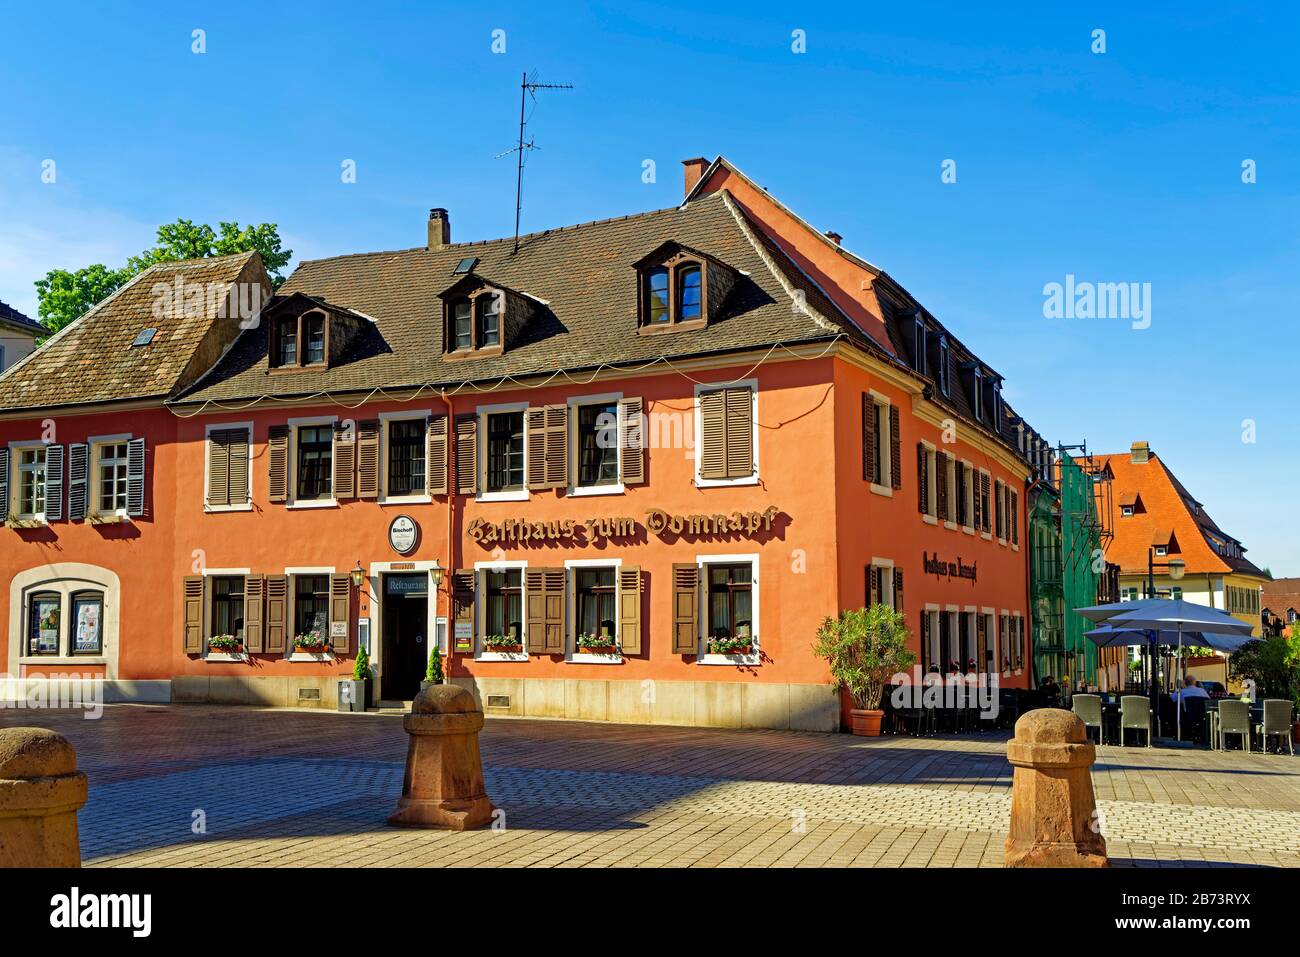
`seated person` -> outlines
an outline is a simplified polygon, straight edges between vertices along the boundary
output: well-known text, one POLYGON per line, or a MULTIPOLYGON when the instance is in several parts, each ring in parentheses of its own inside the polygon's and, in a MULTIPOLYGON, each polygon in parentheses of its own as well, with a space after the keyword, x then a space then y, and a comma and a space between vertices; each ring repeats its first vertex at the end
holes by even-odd
POLYGON ((1184 687, 1178 691, 1175 691, 1171 696, 1177 701, 1184 700, 1188 698, 1209 698, 1208 693, 1203 689, 1192 675, 1187 675, 1184 679, 1184 687))
POLYGON ((1042 680, 1040 684, 1040 690, 1044 697, 1045 701, 1048 706, 1059 706, 1060 702, 1061 690, 1059 686, 1051 675, 1047 675, 1042 680))

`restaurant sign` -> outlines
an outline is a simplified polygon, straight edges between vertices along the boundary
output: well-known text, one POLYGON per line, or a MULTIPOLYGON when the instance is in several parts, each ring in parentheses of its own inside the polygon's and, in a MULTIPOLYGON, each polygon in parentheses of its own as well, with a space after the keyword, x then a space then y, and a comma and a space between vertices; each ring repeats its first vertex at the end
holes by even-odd
MULTIPOLYGON (((488 522, 480 518, 472 520, 465 531, 472 540, 484 546, 517 545, 532 543, 564 542, 584 540, 590 543, 634 538, 641 532, 641 525, 634 519, 626 517, 535 521, 520 519, 506 519, 499 522, 488 522)), ((685 535, 695 537, 740 535, 748 538, 772 531, 780 510, 774 506, 762 511, 677 515, 651 508, 646 514, 645 529, 660 537, 685 535)))
POLYGON ((972 584, 976 581, 977 563, 965 564, 960 557, 953 561, 947 561, 939 558, 937 553, 932 556, 927 552, 923 552, 923 567, 926 574, 950 580, 953 578, 968 579, 972 584))

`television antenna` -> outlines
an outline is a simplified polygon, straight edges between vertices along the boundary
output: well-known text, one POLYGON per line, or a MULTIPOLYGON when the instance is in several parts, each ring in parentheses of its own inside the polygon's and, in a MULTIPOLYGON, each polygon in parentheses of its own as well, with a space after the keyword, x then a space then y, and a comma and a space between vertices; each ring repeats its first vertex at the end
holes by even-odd
POLYGON ((513 253, 517 253, 519 248, 520 222, 522 205, 522 175, 525 151, 538 148, 532 138, 525 142, 525 130, 527 119, 526 110, 528 97, 532 97, 535 105, 537 90, 572 90, 574 85, 567 83, 554 84, 537 82, 535 70, 532 79, 524 72, 521 81, 521 96, 519 134, 517 146, 498 155, 498 158, 515 151, 517 156, 516 210, 513 253))

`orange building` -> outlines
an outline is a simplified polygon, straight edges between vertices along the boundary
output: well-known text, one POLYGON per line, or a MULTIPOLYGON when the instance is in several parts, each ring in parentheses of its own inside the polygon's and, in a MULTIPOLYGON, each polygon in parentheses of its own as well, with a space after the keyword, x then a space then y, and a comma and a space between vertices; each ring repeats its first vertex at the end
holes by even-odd
POLYGON ((359 645, 370 650, 378 699, 400 703, 416 693, 432 646, 443 648, 451 678, 474 689, 489 713, 694 725, 836 730, 843 705, 811 643, 823 617, 876 600, 904 609, 923 665, 974 661, 1012 688, 1030 684, 1023 494, 1030 471, 1022 422, 1001 398, 1001 379, 887 274, 816 231, 722 158, 686 161, 686 201, 678 207, 503 240, 453 244, 446 210, 431 210, 426 244, 410 249, 304 262, 274 295, 256 253, 153 266, 0 377, 0 529, 7 673, 20 677, 70 673, 104 678, 109 699, 333 706, 337 680, 350 676, 359 645))

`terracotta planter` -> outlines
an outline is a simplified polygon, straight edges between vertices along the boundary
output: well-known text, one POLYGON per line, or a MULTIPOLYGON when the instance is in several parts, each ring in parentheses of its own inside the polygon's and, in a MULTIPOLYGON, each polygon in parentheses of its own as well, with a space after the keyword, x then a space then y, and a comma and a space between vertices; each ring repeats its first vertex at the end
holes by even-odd
POLYGON ((733 655, 749 655, 752 651, 752 645, 746 645, 738 647, 724 650, 715 651, 716 654, 733 655))
POLYGON ((609 654, 613 653, 615 649, 615 645, 611 642, 610 644, 602 645, 592 645, 580 647, 579 651, 584 653, 605 654, 609 654))
POLYGON ((329 646, 323 645, 317 645, 315 646, 296 646, 295 651, 303 653, 314 654, 322 654, 327 652, 329 646))
POLYGON ((508 645, 485 646, 486 651, 497 653, 519 653, 522 649, 522 644, 510 644, 508 645))
POLYGON ((852 733, 856 735, 876 737, 881 735, 881 725, 884 714, 883 710, 867 710, 851 709, 850 713, 852 733))

